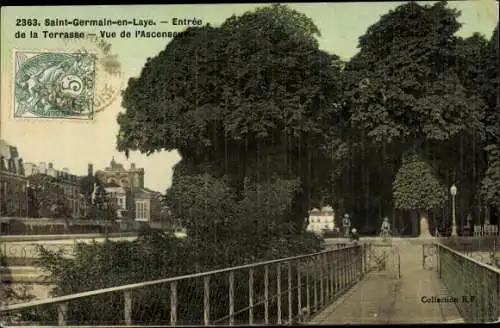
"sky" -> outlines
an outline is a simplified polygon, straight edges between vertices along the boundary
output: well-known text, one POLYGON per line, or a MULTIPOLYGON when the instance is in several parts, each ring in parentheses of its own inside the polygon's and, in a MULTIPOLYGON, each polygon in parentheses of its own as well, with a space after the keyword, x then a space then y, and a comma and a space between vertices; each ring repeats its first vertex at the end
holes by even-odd
MULTIPOLYGON (((214 5, 128 5, 113 6, 1 7, 1 85, 0 138, 17 147, 24 162, 52 162, 56 169, 68 168, 73 174, 85 175, 88 163, 92 163, 95 169, 104 169, 113 158, 127 167, 132 163, 145 169, 145 187, 162 192, 170 186, 173 166, 181 159, 176 151, 170 152, 164 151, 148 156, 133 151, 128 159, 116 150, 116 136, 119 129, 115 116, 123 110, 118 90, 126 88, 128 78, 138 76, 148 57, 154 57, 169 43, 170 38, 119 38, 120 32, 141 30, 152 31, 183 31, 186 27, 172 24, 174 18, 197 19, 216 27, 228 18, 265 5, 261 4, 218 4, 214 5), (116 32, 119 37, 106 39, 111 45, 111 52, 116 54, 122 69, 122 77, 112 81, 117 97, 91 120, 35 119, 13 119, 14 51, 39 51, 74 51, 82 47, 94 51, 99 50, 87 40, 74 40, 70 42, 59 39, 42 38, 42 31, 100 33, 100 31, 116 32), (62 19, 100 19, 152 20, 158 23, 154 27, 123 26, 91 27, 68 26, 44 27, 45 19, 62 19), (23 19, 36 19, 42 24, 37 27, 20 27, 15 25, 23 19), (16 38, 16 32, 26 32, 26 38, 16 38), (30 38, 30 31, 38 32, 39 38, 30 38)), ((358 38, 385 13, 403 3, 401 2, 374 2, 368 3, 355 2, 351 3, 294 3, 289 6, 303 13, 312 19, 321 31, 319 43, 321 49, 348 59, 357 52, 358 38)), ((461 10, 462 14, 459 21, 464 25, 457 35, 467 37, 478 31, 489 39, 498 21, 498 2, 491 0, 451 1, 447 5, 461 10)))

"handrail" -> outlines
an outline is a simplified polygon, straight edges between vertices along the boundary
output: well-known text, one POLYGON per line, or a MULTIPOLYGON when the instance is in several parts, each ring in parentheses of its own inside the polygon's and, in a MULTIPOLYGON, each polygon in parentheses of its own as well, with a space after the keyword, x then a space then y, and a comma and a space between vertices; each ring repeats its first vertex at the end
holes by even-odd
POLYGON ((0 313, 3 312, 28 308, 44 305, 60 303, 83 298, 109 293, 132 290, 154 285, 176 282, 182 280, 194 278, 200 278, 222 273, 227 273, 234 271, 266 266, 266 265, 286 262, 304 259, 314 256, 336 252, 347 249, 353 249, 359 246, 348 246, 339 248, 325 250, 320 252, 273 260, 237 266, 198 273, 191 274, 167 278, 144 282, 130 284, 112 287, 84 292, 56 297, 51 297, 46 299, 27 302, 27 303, 14 304, 0 307, 0 313))
POLYGON ((445 245, 440 242, 436 242, 437 246, 443 248, 452 253, 469 261, 486 269, 493 271, 498 274, 500 274, 500 269, 495 267, 479 261, 473 258, 467 256, 457 251, 450 247, 445 245))
POLYGON ((0 235, 0 243, 5 242, 9 243, 18 242, 31 242, 52 241, 82 239, 100 239, 108 237, 113 238, 138 237, 138 234, 134 232, 122 232, 120 233, 109 233, 107 237, 106 234, 101 233, 81 234, 52 235, 0 235))
POLYGON ((437 242, 433 243, 437 249, 438 269, 439 275, 444 284, 453 295, 458 298, 471 297, 471 299, 476 301, 464 301, 456 303, 457 309, 466 322, 475 323, 491 323, 498 320, 500 316, 500 269, 490 265, 483 263, 463 254, 449 246, 437 242))

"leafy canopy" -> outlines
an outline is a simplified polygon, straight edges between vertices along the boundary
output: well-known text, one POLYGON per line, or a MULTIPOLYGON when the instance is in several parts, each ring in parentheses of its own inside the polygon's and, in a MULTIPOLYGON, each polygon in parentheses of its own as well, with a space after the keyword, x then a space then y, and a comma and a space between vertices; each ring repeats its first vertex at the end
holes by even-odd
POLYGON ((72 215, 69 204, 69 200, 65 194, 63 189, 58 180, 58 179, 46 174, 34 174, 27 178, 29 183, 28 192, 28 198, 30 203, 31 215, 38 217, 68 218, 72 215))
POLYGON ((182 224, 186 229, 188 242, 194 247, 198 263, 207 269, 216 264, 226 266, 243 262, 250 262, 255 259, 266 259, 285 256, 318 249, 304 246, 298 248, 297 240, 289 240, 290 225, 286 218, 292 208, 293 199, 299 184, 298 181, 276 179, 270 182, 260 183, 246 179, 243 199, 236 199, 234 190, 227 184, 227 179, 219 179, 207 174, 180 176, 176 183, 167 191, 166 200, 174 217, 182 218, 182 224), (281 240, 286 239, 288 243, 282 244, 281 240))
POLYGON ((390 142, 394 140, 410 144, 420 140, 446 140, 462 132, 473 129, 481 130, 482 126, 481 120, 483 113, 482 102, 475 96, 467 94, 457 74, 456 33, 460 27, 457 18, 460 12, 446 7, 446 2, 440 2, 431 6, 422 6, 415 2, 411 2, 398 7, 385 15, 360 38, 360 51, 348 64, 346 70, 346 82, 348 105, 351 109, 351 120, 355 127, 361 131, 366 131, 367 137, 380 142, 390 142))
POLYGON ((406 156, 401 167, 396 174, 393 184, 395 207, 402 210, 414 210, 419 211, 432 209, 441 206, 446 199, 447 192, 446 188, 441 185, 434 175, 431 167, 415 154, 406 156))
POLYGON ((284 180, 300 179, 302 197, 294 199, 294 221, 302 220, 310 205, 310 201, 318 199, 328 173, 326 166, 312 170, 312 163, 323 163, 325 155, 321 147, 325 141, 325 133, 339 108, 340 94, 340 62, 338 57, 320 50, 315 37, 320 32, 308 17, 284 6, 276 5, 227 19, 220 27, 189 28, 186 36, 174 38, 163 51, 146 63, 139 77, 131 79, 123 95, 123 106, 127 110, 118 117, 120 128, 117 145, 120 151, 138 150, 147 154, 163 150, 178 150, 183 161, 176 169, 183 169, 185 174, 193 175, 205 171, 218 178, 227 176, 229 185, 235 188, 238 197, 242 197, 245 177, 260 182, 270 181, 275 173, 284 180))

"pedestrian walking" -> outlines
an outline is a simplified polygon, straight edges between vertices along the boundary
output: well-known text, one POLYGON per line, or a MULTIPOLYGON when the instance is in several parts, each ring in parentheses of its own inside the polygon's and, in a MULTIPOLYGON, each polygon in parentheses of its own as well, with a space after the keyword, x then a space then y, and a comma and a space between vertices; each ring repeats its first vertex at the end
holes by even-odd
POLYGON ((381 226, 381 230, 380 234, 381 238, 386 238, 390 236, 391 231, 391 227, 389 221, 390 220, 386 217, 385 217, 381 226))
POLYGON ((349 238, 351 223, 350 218, 348 213, 344 214, 343 223, 344 233, 345 237, 349 238))

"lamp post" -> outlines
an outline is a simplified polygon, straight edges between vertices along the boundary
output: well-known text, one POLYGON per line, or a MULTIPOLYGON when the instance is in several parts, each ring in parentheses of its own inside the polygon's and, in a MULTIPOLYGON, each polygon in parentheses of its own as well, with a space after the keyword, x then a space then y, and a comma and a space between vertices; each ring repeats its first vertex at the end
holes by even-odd
POLYGON ((450 187, 450 191, 452 198, 452 237, 456 237, 457 236, 456 221, 456 208, 455 199, 457 192, 457 188, 454 184, 450 187))

